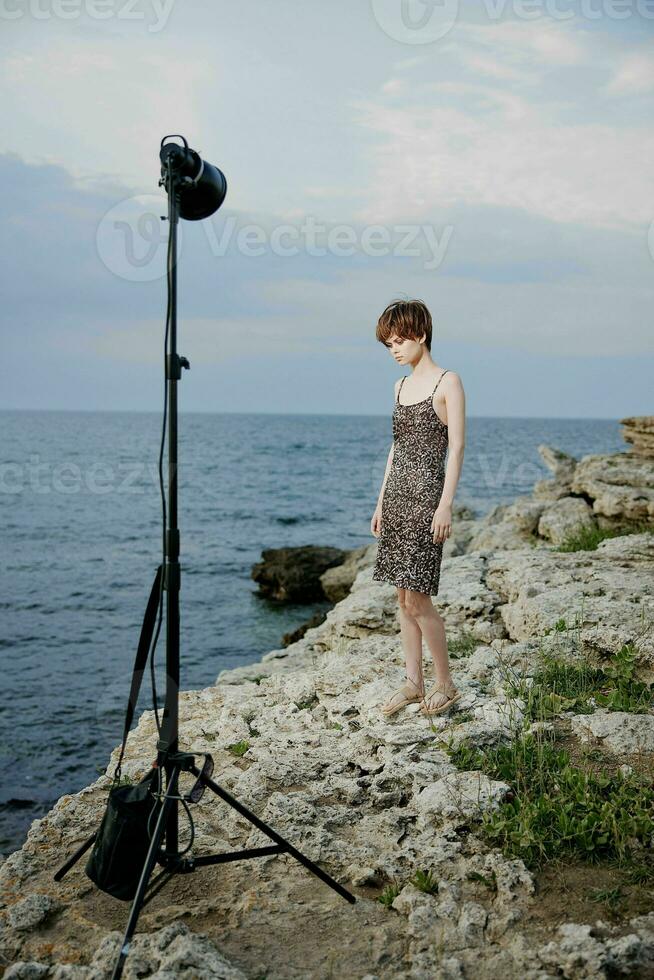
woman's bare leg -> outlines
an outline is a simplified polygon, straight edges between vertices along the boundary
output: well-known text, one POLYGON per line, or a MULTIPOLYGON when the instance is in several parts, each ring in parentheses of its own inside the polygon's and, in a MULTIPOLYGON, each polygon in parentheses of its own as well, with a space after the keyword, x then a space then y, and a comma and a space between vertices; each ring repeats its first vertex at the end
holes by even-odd
MULTIPOLYGON (((418 626, 426 642, 432 658, 435 682, 443 685, 452 684, 447 647, 447 643, 444 623, 442 618, 434 606, 430 595, 406 589, 405 606, 407 613, 418 626)), ((448 700, 444 694, 436 693, 429 698, 427 703, 430 708, 439 706, 448 700)))
POLYGON ((407 676, 422 692, 423 688, 422 647, 422 632, 417 622, 407 609, 406 602, 407 590, 400 587, 398 591, 399 613, 402 645, 404 650, 407 676))
MULTIPOLYGON (((398 588, 398 596, 401 640, 405 658, 406 670, 406 676, 416 687, 416 693, 424 694, 424 687, 422 665, 422 632, 416 620, 406 610, 406 596, 407 590, 403 588, 398 588)), ((401 699, 400 695, 394 694, 383 707, 387 708, 391 707, 401 699)))

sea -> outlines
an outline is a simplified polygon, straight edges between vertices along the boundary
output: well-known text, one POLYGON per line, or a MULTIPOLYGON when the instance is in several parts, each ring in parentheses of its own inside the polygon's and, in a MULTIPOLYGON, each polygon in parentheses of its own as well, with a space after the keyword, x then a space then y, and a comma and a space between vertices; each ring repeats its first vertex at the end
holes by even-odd
MULTIPOLYGON (((111 752, 121 739, 133 662, 147 598, 163 551, 163 518, 159 463, 163 452, 163 484, 168 502, 167 441, 161 413, 82 411, 4 411, 0 411, 0 529, 2 545, 0 568, 0 651, 2 678, 0 713, 0 855, 21 848, 33 820, 44 815, 61 795, 76 793, 105 771, 111 752)), ((180 413, 178 420, 178 519, 181 563, 180 628, 181 689, 198 689, 214 684, 220 670, 257 662, 265 652, 283 647, 282 637, 329 603, 282 605, 260 596, 250 573, 265 549, 314 544, 349 549, 375 542, 370 527, 392 439, 391 415, 180 413)), ((549 475, 537 449, 544 443, 576 456, 624 451, 618 420, 467 417, 464 465, 455 499, 480 515, 531 490, 535 481, 549 475)), ((156 650, 156 685, 161 707, 164 690, 165 625, 156 650)), ((145 675, 137 713, 152 706, 149 671, 145 675)))

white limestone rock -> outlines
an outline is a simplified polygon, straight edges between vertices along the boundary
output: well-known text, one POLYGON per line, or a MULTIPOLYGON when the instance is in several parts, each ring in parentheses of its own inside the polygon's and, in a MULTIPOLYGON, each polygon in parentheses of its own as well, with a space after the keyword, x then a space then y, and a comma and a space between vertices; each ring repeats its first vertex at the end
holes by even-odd
POLYGON ((547 444, 539 444, 537 448, 543 462, 550 470, 555 478, 561 480, 570 480, 573 476, 578 462, 576 458, 555 447, 550 446, 547 444))
POLYGON ((631 452, 637 455, 654 458, 654 416, 648 416, 624 417, 619 420, 622 426, 621 433, 626 442, 630 444, 631 452))
POLYGON ((557 972, 568 980, 590 980, 590 978, 602 978, 607 976, 610 962, 610 956, 604 943, 592 936, 592 926, 573 923, 564 923, 557 928, 557 939, 541 947, 538 951, 538 957, 543 965, 557 972))
POLYGON ((580 528, 593 529, 597 527, 597 522, 593 515, 593 510, 585 499, 577 497, 566 496, 559 499, 544 508, 537 526, 538 534, 542 537, 549 539, 554 545, 560 545, 573 533, 580 528))
POLYGON ((582 742, 600 741, 614 752, 627 754, 654 751, 654 714, 633 714, 625 712, 607 712, 598 710, 591 714, 576 715, 570 718, 573 730, 582 742))
POLYGON ((463 822, 472 817, 479 817, 485 810, 495 808, 510 790, 506 783, 490 779, 480 771, 462 772, 457 771, 446 775, 422 791, 413 802, 420 821, 424 824, 436 820, 459 820, 463 822))
POLYGON ((518 698, 511 698, 503 696, 488 699, 474 708, 475 718, 490 724, 503 732, 518 732, 522 727, 524 716, 525 702, 518 698))
POLYGON ((626 452, 610 455, 585 455, 576 467, 571 486, 573 493, 584 493, 593 500, 593 511, 597 515, 628 520, 654 520, 654 459, 626 452))
MULTIPOLYGON (((192 932, 185 923, 177 922, 151 933, 137 932, 132 939, 123 974, 126 980, 138 977, 147 977, 151 980, 173 980, 178 977, 192 977, 196 980, 247 980, 246 974, 220 953, 206 935, 192 932)), ((56 964, 52 966, 44 963, 19 961, 13 964, 4 974, 5 980, 101 980, 111 976, 123 939, 123 932, 114 931, 105 935, 98 945, 90 966, 71 964, 56 964)))
POLYGON ((511 639, 526 640, 552 629, 562 620, 571 629, 580 615, 583 599, 583 621, 580 632, 582 647, 608 654, 617 652, 624 641, 638 639, 645 665, 654 654, 651 637, 643 636, 642 618, 654 615, 654 598, 650 585, 654 568, 654 536, 646 533, 604 539, 595 551, 565 553, 536 551, 531 554, 520 552, 505 554, 498 552, 489 557, 486 580, 490 588, 503 595, 506 601, 498 608, 511 639), (620 632, 619 643, 615 638, 615 629, 620 632))
MULTIPOLYGON (((539 962, 569 980, 582 980, 620 976, 629 977, 649 977, 654 966, 654 931, 646 928, 613 938, 609 934, 610 928, 599 922, 594 926, 588 924, 564 923, 557 928, 557 939, 539 948, 536 955, 539 962)), ((632 926, 639 920, 631 919, 632 926)))
POLYGON ((33 893, 8 908, 8 920, 10 927, 17 931, 24 931, 33 930, 42 924, 45 920, 63 907, 62 903, 49 894, 43 893, 33 893))

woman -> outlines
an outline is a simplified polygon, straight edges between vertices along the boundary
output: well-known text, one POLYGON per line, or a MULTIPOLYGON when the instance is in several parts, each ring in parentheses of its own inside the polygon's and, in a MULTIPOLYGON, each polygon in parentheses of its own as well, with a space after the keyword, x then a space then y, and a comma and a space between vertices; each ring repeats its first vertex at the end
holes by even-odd
POLYGON ((397 587, 402 641, 406 665, 406 681, 381 709, 385 716, 393 715, 407 704, 421 700, 420 714, 431 715, 446 711, 460 696, 451 679, 443 620, 434 607, 430 596, 438 593, 443 543, 451 534, 452 503, 462 467, 464 450, 465 398, 462 382, 456 372, 438 367, 431 357, 432 320, 428 308, 419 300, 392 302, 379 318, 375 334, 400 364, 411 366, 412 374, 395 382, 395 405, 392 418, 393 440, 375 513, 371 521, 371 533, 380 540, 372 578, 393 583, 397 587), (432 656, 435 683, 425 694, 422 669, 422 641, 423 635, 432 656))

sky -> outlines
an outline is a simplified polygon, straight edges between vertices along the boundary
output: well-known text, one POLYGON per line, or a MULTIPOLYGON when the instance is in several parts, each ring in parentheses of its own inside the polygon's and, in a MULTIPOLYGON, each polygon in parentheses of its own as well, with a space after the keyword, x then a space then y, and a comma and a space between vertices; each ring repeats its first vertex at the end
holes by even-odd
POLYGON ((374 336, 378 316, 393 299, 420 298, 433 316, 432 359, 462 377, 469 416, 612 418, 651 413, 654 361, 654 0, 152 0, 0 0, 2 339, 0 409, 162 410, 165 309, 166 196, 159 184, 161 140, 176 133, 227 176, 228 193, 221 208, 205 221, 180 221, 178 260, 178 351, 191 362, 178 386, 179 410, 186 411, 389 414, 395 379, 411 369, 397 364, 374 336))

